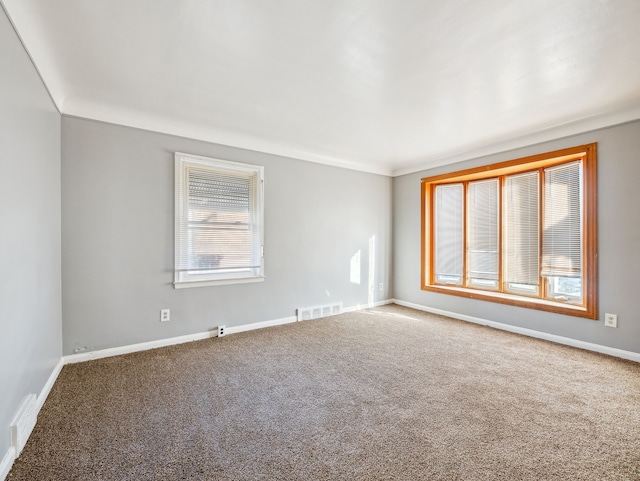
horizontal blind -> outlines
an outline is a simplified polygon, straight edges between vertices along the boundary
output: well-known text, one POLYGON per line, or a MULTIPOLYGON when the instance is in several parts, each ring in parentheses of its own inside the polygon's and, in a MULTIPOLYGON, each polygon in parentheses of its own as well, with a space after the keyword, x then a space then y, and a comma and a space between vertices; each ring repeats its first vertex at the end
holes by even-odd
POLYGON ((504 212, 504 234, 505 264, 504 268, 505 282, 509 284, 520 284, 532 286, 539 286, 539 228, 540 176, 538 171, 509 176, 505 179, 503 204, 504 212))
POLYGON ((582 208, 582 162, 573 162, 545 169, 544 194, 544 213, 542 261, 542 276, 577 277, 582 277, 582 221, 583 217, 582 208))
POLYGON ((435 191, 435 270, 436 282, 443 283, 461 285, 463 276, 464 223, 463 212, 463 183, 436 186, 435 191))
MULTIPOLYGON (((467 220, 468 230, 467 235, 468 275, 471 280, 483 280, 498 281, 499 261, 498 256, 499 234, 498 218, 499 214, 499 182, 496 178, 492 179, 470 182, 468 186, 467 203, 467 220)), ((490 283, 484 285, 497 285, 497 281, 495 284, 490 283)))
POLYGON ((255 269, 261 266, 261 245, 257 194, 258 184, 261 179, 256 171, 230 170, 213 167, 206 167, 196 164, 187 164, 180 198, 187 200, 182 207, 183 216, 178 235, 181 246, 177 269, 195 273, 255 269))

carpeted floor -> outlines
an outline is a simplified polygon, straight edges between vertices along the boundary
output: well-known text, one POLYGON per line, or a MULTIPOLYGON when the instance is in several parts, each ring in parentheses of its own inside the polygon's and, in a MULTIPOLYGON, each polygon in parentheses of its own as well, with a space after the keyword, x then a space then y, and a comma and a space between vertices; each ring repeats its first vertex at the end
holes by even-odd
POLYGON ((30 440, 8 476, 8 481, 69 480, 479 480, 640 480, 640 364, 625 361, 396 306, 386 307, 72 365, 65 366, 42 410, 30 440))

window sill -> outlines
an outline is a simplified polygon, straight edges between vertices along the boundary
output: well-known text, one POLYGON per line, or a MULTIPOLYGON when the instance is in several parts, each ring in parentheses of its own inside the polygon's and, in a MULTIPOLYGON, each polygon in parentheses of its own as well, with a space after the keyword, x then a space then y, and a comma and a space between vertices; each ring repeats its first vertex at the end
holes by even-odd
POLYGON ((264 276, 253 276, 251 277, 244 277, 210 280, 174 281, 174 288, 177 289, 212 286, 239 284, 263 282, 265 278, 264 276))
POLYGON ((593 313, 588 311, 585 307, 536 298, 495 292, 495 293, 473 289, 457 287, 426 285, 421 289, 428 291, 459 296, 467 298, 516 306, 526 308, 591 319, 597 319, 597 312, 593 313))

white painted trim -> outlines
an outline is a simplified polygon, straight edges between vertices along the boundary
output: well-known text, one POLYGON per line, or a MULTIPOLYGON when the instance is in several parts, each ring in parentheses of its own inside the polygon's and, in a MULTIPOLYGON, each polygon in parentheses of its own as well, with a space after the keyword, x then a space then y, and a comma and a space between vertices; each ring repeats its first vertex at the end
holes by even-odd
POLYGON ((10 470, 15 460, 15 449, 12 445, 6 453, 4 457, 0 463, 0 481, 4 481, 10 470))
POLYGON ((343 308, 342 313, 347 313, 367 309, 395 303, 393 299, 387 299, 383 300, 365 304, 358 304, 351 307, 343 308))
POLYGON ((0 463, 0 481, 4 481, 8 474, 12 466, 15 459, 15 450, 13 446, 8 449, 8 450, 4 457, 0 463))
POLYGON ((199 125, 186 121, 171 120, 139 110, 123 108, 115 108, 111 105, 71 96, 67 96, 59 109, 64 116, 89 120, 158 133, 219 144, 249 150, 353 170, 396 177, 491 155, 505 153, 510 151, 612 127, 640 119, 640 105, 634 104, 626 108, 599 114, 586 118, 550 126, 524 135, 496 141, 490 144, 470 146, 458 151, 439 156, 428 155, 415 162, 402 164, 397 166, 387 160, 379 159, 372 159, 368 161, 353 161, 338 155, 327 155, 316 152, 309 152, 292 145, 276 142, 250 135, 199 125))
MULTIPOLYGON (((217 329, 214 330, 176 337, 163 339, 106 349, 64 356, 64 364, 70 364, 120 355, 189 342, 194 341, 217 337, 217 329)), ((226 327, 226 335, 230 334, 295 322, 296 318, 293 316, 279 319, 259 322, 237 326, 230 326, 226 327)))
POLYGON ((288 317, 272 320, 253 323, 237 326, 226 327, 226 334, 232 334, 270 327, 292 323, 296 322, 297 318, 294 316, 288 317))
MULTIPOLYGON (((7 9, 4 0, 0 0, 0 9, 3 9, 13 29, 30 61, 46 91, 53 105, 60 115, 62 114, 60 98, 60 95, 54 95, 50 84, 51 76, 48 76, 49 82, 45 82, 41 69, 36 63, 33 56, 32 51, 28 48, 23 36, 17 29, 14 19, 7 9)), ((60 92, 59 88, 55 91, 60 92)), ((0 481, 2 481, 1 476, 0 481)))
POLYGON ((175 337, 156 340, 94 351, 64 356, 64 364, 70 364, 120 355, 162 347, 211 338, 217 336, 217 330, 212 330, 198 333, 175 337))
POLYGON ((546 340, 557 343, 613 356, 624 359, 640 362, 640 353, 628 351, 597 344, 565 337, 530 329, 497 322, 444 310, 429 307, 396 299, 394 299, 393 303, 403 306, 419 310, 449 317, 506 331, 546 340))
POLYGON ((81 119, 157 133, 217 144, 247 150, 342 168, 387 176, 391 176, 391 169, 383 162, 355 162, 343 157, 310 152, 291 145, 287 145, 250 135, 222 130, 196 124, 186 121, 167 120, 156 115, 151 115, 141 111, 117 108, 98 102, 97 103, 76 97, 67 97, 64 101, 61 111, 63 116, 81 119))
MULTIPOLYGON (((64 356, 64 364, 70 364, 120 355, 189 342, 199 340, 217 337, 217 329, 182 336, 122 346, 64 356)), ((278 319, 258 322, 236 326, 226 326, 226 335, 296 322, 297 320, 296 316, 291 316, 278 319)), ((393 303, 393 300, 389 299, 363 305, 359 304, 355 306, 343 309, 342 313, 345 313, 393 303)))
MULTIPOLYGON (((62 369, 65 363, 64 357, 61 357, 47 380, 36 400, 36 419, 39 413, 62 369)), ((15 447, 11 446, 0 463, 0 481, 4 481, 12 466, 14 461, 17 457, 15 447)))
POLYGON ((506 153, 515 150, 529 147, 544 143, 588 133, 640 120, 640 105, 636 104, 623 110, 607 112, 590 117, 541 129, 525 135, 500 141, 489 145, 469 148, 456 153, 438 158, 425 158, 418 162, 396 168, 391 168, 391 177, 397 177, 465 161, 493 155, 506 153))
POLYGON ((54 368, 50 376, 41 391, 37 398, 36 407, 36 413, 39 413, 47 398, 65 363, 64 358, 60 358, 59 362, 57 364, 54 368))
POLYGON ((175 151, 174 158, 175 167, 174 171, 175 239, 175 258, 174 289, 260 282, 264 282, 264 166, 255 164, 243 163, 175 151), (213 273, 200 270, 198 274, 191 274, 188 263, 190 256, 188 238, 189 198, 190 173, 192 168, 217 176, 221 171, 233 176, 238 175, 249 181, 250 250, 250 262, 253 266, 233 269, 229 273, 222 270, 213 273), (255 186, 251 186, 255 178, 255 186), (260 249, 256 253, 253 249, 260 249))
POLYGON ((199 287, 216 286, 221 285, 244 284, 249 283, 264 282, 265 278, 264 276, 255 276, 253 277, 243 277, 212 280, 196 281, 174 281, 174 288, 179 289, 199 287))

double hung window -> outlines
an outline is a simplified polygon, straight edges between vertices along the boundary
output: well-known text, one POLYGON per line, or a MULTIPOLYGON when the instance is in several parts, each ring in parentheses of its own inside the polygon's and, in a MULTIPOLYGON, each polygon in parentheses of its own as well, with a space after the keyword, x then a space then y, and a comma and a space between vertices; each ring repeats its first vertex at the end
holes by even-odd
POLYGON ((175 153, 175 267, 174 284, 176 288, 259 281, 263 280, 263 167, 184 154, 175 153))
POLYGON ((591 318, 597 318, 596 173, 596 143, 425 179, 422 183, 423 230, 422 255, 422 289, 591 318))

